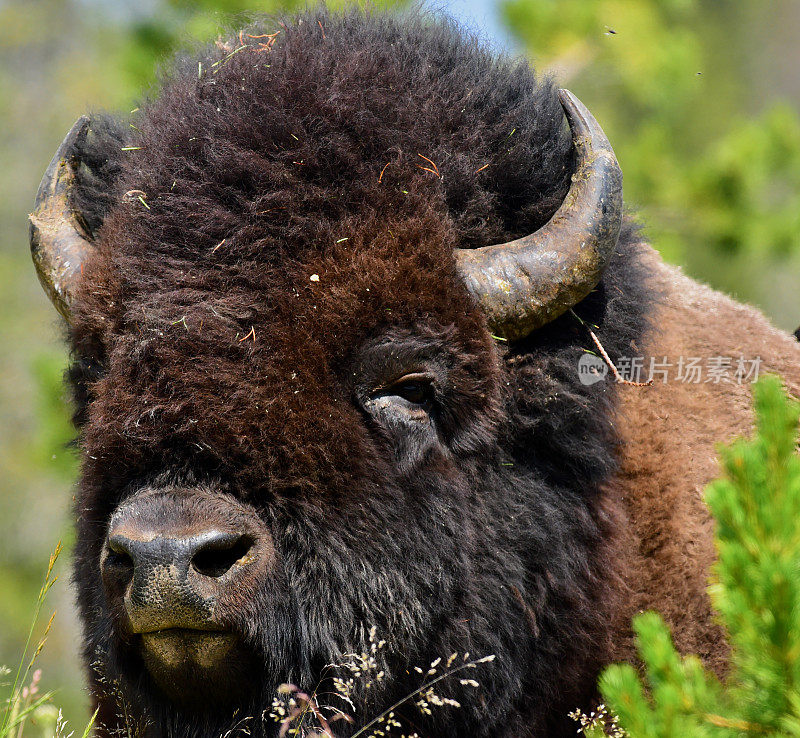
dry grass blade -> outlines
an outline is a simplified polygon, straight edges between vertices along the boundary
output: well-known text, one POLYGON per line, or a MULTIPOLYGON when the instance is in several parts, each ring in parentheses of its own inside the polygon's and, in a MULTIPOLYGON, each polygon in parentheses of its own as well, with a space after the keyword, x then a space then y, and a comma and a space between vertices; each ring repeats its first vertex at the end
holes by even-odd
POLYGON ((34 614, 17 668, 11 690, 9 703, 5 710, 0 723, 0 735, 4 738, 9 735, 11 721, 17 719, 22 701, 22 685, 27 679, 34 662, 41 648, 37 649, 30 661, 26 662, 34 631, 40 615, 47 594, 59 577, 53 575, 54 567, 63 549, 62 543, 59 541, 50 557, 44 580, 39 592, 34 610, 34 614))

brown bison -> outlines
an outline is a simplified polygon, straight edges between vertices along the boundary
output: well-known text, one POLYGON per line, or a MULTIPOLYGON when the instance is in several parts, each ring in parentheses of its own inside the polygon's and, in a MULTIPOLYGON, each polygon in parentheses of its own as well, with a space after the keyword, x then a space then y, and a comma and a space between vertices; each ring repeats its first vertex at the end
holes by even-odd
POLYGON ((281 682, 317 690, 320 709, 347 711, 356 721, 333 724, 345 736, 421 685, 417 667, 454 653, 497 657, 469 674, 481 687, 453 678, 438 686, 455 701, 422 714, 411 701, 395 711, 407 735, 476 737, 572 735, 568 710, 591 703, 600 666, 631 656, 629 622, 636 610, 653 607, 666 615, 680 647, 721 668, 726 650, 706 597, 712 526, 702 500, 702 486, 718 472, 713 445, 749 430, 752 368, 779 372, 796 392, 800 385, 800 346, 756 312, 690 280, 660 260, 623 213, 620 170, 606 137, 582 103, 518 62, 496 58, 449 23, 361 14, 308 13, 271 27, 267 22, 174 67, 131 125, 103 117, 80 120, 59 148, 43 180, 31 220, 31 244, 40 279, 68 325, 82 470, 76 508, 78 534, 75 569, 89 682, 105 733, 162 736, 276 735, 280 727, 268 713, 281 682), (356 678, 345 701, 328 665, 370 649, 376 634, 387 642, 377 653, 381 672, 356 678), (630 379, 655 379, 648 387, 613 381, 610 365, 630 379))

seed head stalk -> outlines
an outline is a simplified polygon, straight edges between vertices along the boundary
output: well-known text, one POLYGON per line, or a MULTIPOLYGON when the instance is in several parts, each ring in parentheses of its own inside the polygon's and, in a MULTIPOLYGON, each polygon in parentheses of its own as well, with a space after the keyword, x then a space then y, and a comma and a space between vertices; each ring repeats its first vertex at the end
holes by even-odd
POLYGON ((448 677, 462 670, 469 668, 475 668, 479 664, 491 662, 496 658, 493 654, 479 659, 458 665, 447 670, 434 679, 426 682, 418 688, 405 696, 386 709, 372 720, 354 733, 351 738, 358 738, 363 735, 374 726, 379 724, 387 715, 418 695, 448 677))

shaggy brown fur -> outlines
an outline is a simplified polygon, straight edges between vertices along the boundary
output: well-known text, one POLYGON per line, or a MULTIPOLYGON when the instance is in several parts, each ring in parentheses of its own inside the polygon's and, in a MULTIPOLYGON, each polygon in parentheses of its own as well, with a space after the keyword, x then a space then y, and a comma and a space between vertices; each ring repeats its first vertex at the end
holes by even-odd
MULTIPOLYGON (((429 721, 404 711, 425 736, 542 736, 574 733, 565 712, 591 699, 598 667, 625 649, 631 609, 656 604, 672 619, 682 647, 698 649, 713 661, 723 652, 708 615, 704 584, 710 556, 708 522, 696 491, 713 473, 711 442, 746 428, 746 389, 715 385, 619 388, 606 381, 587 387, 578 382, 577 360, 592 345, 583 325, 570 313, 513 346, 497 345, 455 271, 452 248, 481 246, 532 232, 548 219, 564 196, 573 164, 569 137, 552 84, 537 81, 526 65, 494 58, 447 23, 323 12, 251 30, 251 36, 281 30, 272 50, 220 48, 181 64, 139 116, 135 138, 111 122, 95 121, 77 199, 98 245, 74 307, 72 380, 84 459, 79 499, 76 574, 93 690, 109 730, 122 699, 148 724, 147 736, 217 736, 239 715, 255 716, 254 735, 272 735, 276 727, 258 719, 283 680, 313 689, 325 664, 365 647, 371 625, 387 640, 387 680, 359 698, 359 716, 373 713, 416 686, 411 667, 457 651, 498 657, 478 675, 481 691, 446 686, 463 708, 439 710, 429 721), (202 488, 240 501, 261 518, 274 540, 277 573, 261 595, 229 603, 223 617, 262 664, 235 707, 187 711, 164 697, 152 683, 134 646, 116 631, 96 572, 111 513, 144 489, 202 488), (396 397, 389 412, 375 412, 373 400, 404 373, 425 369, 433 378, 420 425, 396 397), (121 142, 140 148, 121 156, 121 142)), ((626 225, 603 281, 575 312, 595 329, 611 356, 759 350, 796 379, 799 353, 749 311, 744 326, 729 303, 668 272, 626 225), (661 338, 648 338, 648 310, 659 304, 652 317, 661 338)))
MULTIPOLYGON (((710 567, 715 555, 712 543, 713 524, 701 497, 706 484, 719 474, 716 445, 750 434, 752 427, 750 386, 733 381, 707 382, 705 375, 700 383, 658 382, 643 390, 629 389, 623 392, 617 427, 623 439, 622 468, 608 491, 623 507, 628 518, 621 544, 627 562, 627 578, 630 594, 620 619, 616 658, 632 658, 628 626, 631 615, 643 609, 657 609, 671 625, 677 645, 683 653, 696 653, 721 673, 727 651, 720 628, 715 627, 706 592, 710 567)), ((652 357, 668 357, 674 364, 679 357, 700 357, 704 366, 712 356, 763 360, 759 371, 780 374, 792 395, 800 397, 800 347, 791 336, 774 328, 759 312, 687 278, 677 268, 664 265, 656 253, 648 248, 643 253, 651 272, 651 279, 664 295, 654 306, 654 329, 644 344, 652 357)))

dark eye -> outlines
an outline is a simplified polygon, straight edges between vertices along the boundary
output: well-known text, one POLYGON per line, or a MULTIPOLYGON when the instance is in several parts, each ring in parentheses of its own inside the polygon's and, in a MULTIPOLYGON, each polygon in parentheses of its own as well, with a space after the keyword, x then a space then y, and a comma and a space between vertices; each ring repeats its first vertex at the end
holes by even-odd
POLYGON ((433 386, 430 378, 426 376, 416 375, 408 375, 391 385, 388 389, 387 394, 398 396, 410 403, 418 405, 424 405, 433 399, 433 386))

